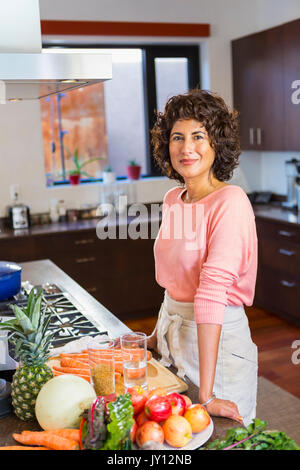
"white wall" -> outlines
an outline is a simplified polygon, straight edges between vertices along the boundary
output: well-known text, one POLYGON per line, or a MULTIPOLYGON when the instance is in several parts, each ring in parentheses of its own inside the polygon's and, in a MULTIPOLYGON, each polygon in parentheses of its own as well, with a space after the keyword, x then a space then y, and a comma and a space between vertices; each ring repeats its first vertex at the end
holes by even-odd
MULTIPOLYGON (((84 0, 40 0, 41 19, 74 20, 135 21, 211 23, 211 37, 204 40, 196 39, 201 46, 203 66, 202 75, 204 88, 209 88, 221 94, 230 106, 232 102, 232 84, 230 40, 245 35, 277 25, 300 17, 300 0, 245 0, 151 0, 84 0)), ((59 197, 73 204, 95 202, 99 192, 94 185, 84 186, 77 188, 64 188, 46 189, 45 182, 39 103, 13 103, 0 106, 0 161, 1 165, 0 190, 0 216, 4 216, 4 208, 9 202, 9 184, 20 183, 22 200, 31 206, 33 212, 47 210, 50 197, 59 197)), ((284 192, 282 168, 284 160, 289 158, 290 154, 275 154, 246 152, 242 155, 240 167, 233 180, 246 190, 269 189, 278 188, 278 192, 284 192), (275 183, 280 179, 280 184, 275 183)), ((161 179, 155 187, 155 194, 164 193, 174 183, 161 179)), ((141 185, 139 195, 144 200, 149 197, 154 198, 146 186, 144 194, 141 185)), ((104 38, 110 42, 117 41, 121 38, 104 38)), ((136 41, 140 38, 126 38, 127 41, 136 41)), ((160 38, 161 43, 167 39, 160 38)), ((188 38, 184 42, 192 41, 188 38)))

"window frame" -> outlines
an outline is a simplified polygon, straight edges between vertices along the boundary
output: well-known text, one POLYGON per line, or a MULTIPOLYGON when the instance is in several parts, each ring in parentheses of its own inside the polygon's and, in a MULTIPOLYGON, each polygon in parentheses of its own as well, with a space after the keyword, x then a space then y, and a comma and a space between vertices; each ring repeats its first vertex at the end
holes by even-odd
MULTIPOLYGON (((153 147, 151 143, 150 130, 153 126, 155 122, 155 116, 156 98, 157 100, 155 77, 155 58, 160 57, 170 58, 173 57, 184 57, 188 59, 188 72, 189 90, 197 87, 201 88, 200 67, 201 63, 200 48, 200 43, 182 43, 178 44, 174 43, 169 44, 163 43, 155 43, 151 44, 143 43, 106 43, 102 44, 96 43, 88 43, 84 44, 74 42, 66 44, 62 42, 58 42, 54 44, 50 42, 43 42, 42 47, 46 49, 49 48, 62 48, 66 49, 70 48, 87 49, 142 49, 144 106, 145 130, 147 143, 146 150, 146 162, 147 174, 141 175, 141 179, 164 176, 156 164, 153 156, 153 147)), ((81 180, 81 184, 86 183, 103 181, 102 178, 89 179, 81 180)), ((56 185, 69 184, 66 180, 52 183, 56 185)), ((127 179, 127 175, 115 177, 119 180, 127 179)))

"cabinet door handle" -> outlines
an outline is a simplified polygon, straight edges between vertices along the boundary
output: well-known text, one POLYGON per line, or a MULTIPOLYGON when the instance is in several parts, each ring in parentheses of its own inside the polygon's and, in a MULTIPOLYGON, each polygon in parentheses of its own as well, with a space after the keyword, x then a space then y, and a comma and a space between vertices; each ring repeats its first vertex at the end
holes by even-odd
POLYGON ((257 128, 257 144, 260 146, 262 142, 262 132, 261 128, 257 128))
POLYGON ((76 259, 76 263, 86 263, 93 262, 97 259, 94 257, 91 257, 87 258, 78 258, 76 259))
POLYGON ((297 284, 294 282, 283 280, 280 281, 281 285, 282 285, 286 287, 289 287, 290 288, 295 286, 297 284))
POLYGON ((288 250, 284 249, 279 249, 279 253, 287 256, 291 256, 295 255, 295 251, 288 250))
POLYGON ((250 145, 253 145, 254 143, 254 130, 255 129, 251 128, 249 130, 249 137, 250 145))
POLYGON ((281 230, 277 233, 279 233, 279 235, 287 237, 291 237, 295 235, 294 234, 293 232, 289 232, 284 230, 281 230))
POLYGON ((83 244, 89 244, 94 243, 95 240, 93 239, 82 239, 80 240, 76 240, 75 243, 76 245, 83 244))

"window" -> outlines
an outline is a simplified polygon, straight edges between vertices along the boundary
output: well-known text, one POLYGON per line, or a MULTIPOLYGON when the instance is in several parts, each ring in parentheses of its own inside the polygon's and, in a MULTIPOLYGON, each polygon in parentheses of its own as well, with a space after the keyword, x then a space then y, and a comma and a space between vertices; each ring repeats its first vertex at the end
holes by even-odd
MULTIPOLYGON (((199 46, 177 46, 123 45, 121 46, 100 46, 104 51, 112 53, 113 71, 113 79, 103 83, 73 90, 67 93, 41 100, 42 125, 44 146, 45 166, 49 185, 54 184, 66 183, 68 172, 75 168, 71 157, 76 149, 83 160, 102 158, 87 165, 83 181, 100 180, 103 169, 109 165, 119 179, 126 178, 126 167, 130 159, 135 161, 142 166, 142 177, 161 175, 160 169, 156 167, 152 154, 150 132, 155 120, 155 110, 162 111, 166 100, 174 94, 183 93, 199 85, 199 46)), ((88 45, 88 48, 99 48, 99 45, 88 45)), ((72 44, 67 47, 84 47, 72 44)), ((52 47, 46 44, 42 47, 52 47)))

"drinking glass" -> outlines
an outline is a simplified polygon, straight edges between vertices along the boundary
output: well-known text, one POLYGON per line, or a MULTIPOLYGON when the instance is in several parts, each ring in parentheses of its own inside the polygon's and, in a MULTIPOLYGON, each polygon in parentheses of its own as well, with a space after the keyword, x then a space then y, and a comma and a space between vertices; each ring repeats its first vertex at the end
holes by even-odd
POLYGON ((91 383, 95 390, 97 396, 102 396, 106 397, 115 393, 115 366, 114 345, 114 341, 106 338, 100 339, 90 338, 88 345, 88 354, 90 373, 91 383))
POLYGON ((130 387, 139 386, 146 390, 147 388, 147 336, 145 333, 137 332, 124 334, 120 337, 120 341, 122 353, 124 383, 125 389, 130 387))

